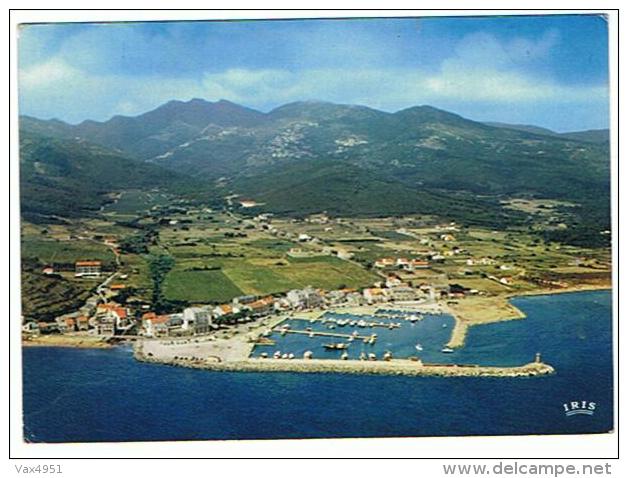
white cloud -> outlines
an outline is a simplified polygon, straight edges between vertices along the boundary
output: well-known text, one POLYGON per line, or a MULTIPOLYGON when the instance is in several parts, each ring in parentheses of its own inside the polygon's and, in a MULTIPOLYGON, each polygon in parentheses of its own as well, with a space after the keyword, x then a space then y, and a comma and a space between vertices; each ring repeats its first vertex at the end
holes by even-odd
POLYGON ((72 67, 62 60, 55 59, 37 64, 35 64, 27 68, 20 69, 19 76, 20 85, 27 90, 35 90, 39 88, 46 87, 52 84, 70 81, 82 75, 82 72, 72 67))
MULTIPOLYGON (((86 118, 104 120, 115 114, 135 115, 150 110, 171 99, 187 100, 196 97, 212 100, 223 98, 249 106, 262 109, 297 100, 317 99, 345 103, 357 103, 392 111, 419 104, 452 105, 461 104, 476 105, 480 108, 520 105, 529 108, 536 104, 564 106, 603 105, 608 99, 607 85, 582 86, 561 84, 550 77, 533 74, 534 69, 525 67, 530 62, 543 61, 559 39, 555 32, 549 31, 535 39, 516 38, 503 43, 490 35, 478 33, 464 37, 437 71, 406 67, 381 67, 351 68, 343 66, 288 70, 275 68, 260 69, 234 68, 187 77, 166 77, 159 75, 116 74, 104 73, 102 69, 87 67, 103 59, 81 56, 79 61, 72 63, 66 54, 22 67, 19 74, 20 103, 23 113, 44 117, 58 117, 74 123, 86 118)), ((119 43, 126 44, 129 39, 122 28, 119 43)), ((158 44, 167 45, 167 40, 160 38, 158 44)))

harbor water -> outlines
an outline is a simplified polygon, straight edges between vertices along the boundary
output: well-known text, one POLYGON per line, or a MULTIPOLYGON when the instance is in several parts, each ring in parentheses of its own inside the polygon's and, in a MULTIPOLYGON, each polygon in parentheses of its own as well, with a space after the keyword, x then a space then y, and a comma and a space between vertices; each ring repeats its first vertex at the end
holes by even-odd
MULTIPOLYGON (((360 335, 379 334, 374 346, 357 341, 346 350, 353 359, 362 351, 392 351, 397 357, 417 355, 427 362, 473 363, 483 365, 518 365, 532 361, 536 352, 542 352, 543 360, 557 370, 552 376, 524 378, 419 377, 325 374, 213 372, 137 362, 128 346, 104 350, 36 347, 23 348, 24 436, 30 442, 73 442, 281 438, 594 433, 608 432, 613 428, 611 291, 584 292, 514 298, 512 303, 526 313, 528 318, 470 328, 465 346, 451 354, 439 352, 454 327, 452 317, 427 315, 415 324, 403 320, 401 328, 357 328, 360 335), (597 404, 593 415, 566 415, 563 403, 585 400, 597 404), (422 352, 416 350, 417 341, 422 345, 422 352)), ((312 347, 317 358, 338 358, 340 351, 325 351, 321 344, 343 340, 292 334, 276 337, 276 346, 257 347, 256 354, 278 348, 295 354, 312 347)), ((293 328, 323 330, 324 325, 302 321, 293 328)), ((337 328, 329 332, 352 333, 353 327, 337 328)))

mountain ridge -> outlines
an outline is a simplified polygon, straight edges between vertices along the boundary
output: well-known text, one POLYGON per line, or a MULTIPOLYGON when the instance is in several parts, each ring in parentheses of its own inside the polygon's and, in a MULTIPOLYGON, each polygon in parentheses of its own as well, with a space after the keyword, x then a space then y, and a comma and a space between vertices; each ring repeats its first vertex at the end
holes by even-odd
POLYGON ((72 126, 60 122, 21 117, 21 130, 65 140, 79 140, 98 144, 122 156, 154 165, 211 184, 220 179, 221 188, 216 194, 240 194, 264 201, 266 210, 294 214, 319 210, 332 210, 339 214, 400 214, 421 213, 455 215, 457 219, 484 217, 493 226, 522 219, 511 212, 507 219, 499 201, 505 197, 551 198, 582 205, 581 221, 595 217, 596 224, 608 225, 610 164, 607 145, 564 136, 488 125, 428 105, 416 106, 389 113, 364 106, 312 101, 288 103, 265 114, 224 100, 214 103, 196 99, 185 102, 172 101, 137 117, 116 117, 104 122, 90 122, 72 126))

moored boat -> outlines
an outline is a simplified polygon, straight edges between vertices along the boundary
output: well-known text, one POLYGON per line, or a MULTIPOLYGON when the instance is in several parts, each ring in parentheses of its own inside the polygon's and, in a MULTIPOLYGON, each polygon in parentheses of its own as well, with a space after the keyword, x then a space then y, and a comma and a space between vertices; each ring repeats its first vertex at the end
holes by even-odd
POLYGON ((348 348, 348 344, 342 343, 329 343, 327 344, 323 344, 323 347, 328 350, 343 350, 347 348, 348 348))

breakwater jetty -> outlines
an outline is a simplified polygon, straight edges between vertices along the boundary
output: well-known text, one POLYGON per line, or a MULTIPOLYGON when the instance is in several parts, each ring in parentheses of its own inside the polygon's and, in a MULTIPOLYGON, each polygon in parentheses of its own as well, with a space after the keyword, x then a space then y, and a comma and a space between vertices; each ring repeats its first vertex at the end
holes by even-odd
POLYGON ((387 361, 330 360, 326 359, 295 359, 289 360, 266 358, 250 358, 233 361, 224 361, 217 357, 159 357, 142 352, 142 347, 135 347, 135 359, 145 362, 216 371, 241 372, 287 372, 310 373, 334 373, 413 376, 466 377, 531 377, 547 375, 554 373, 554 369, 550 365, 537 361, 519 366, 511 367, 494 367, 469 365, 425 364, 407 359, 395 359, 387 361))

